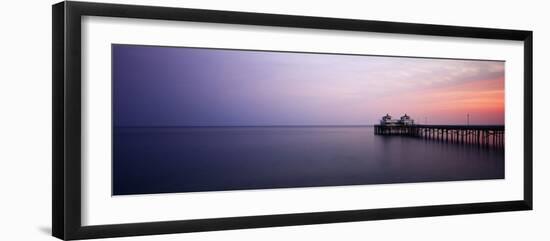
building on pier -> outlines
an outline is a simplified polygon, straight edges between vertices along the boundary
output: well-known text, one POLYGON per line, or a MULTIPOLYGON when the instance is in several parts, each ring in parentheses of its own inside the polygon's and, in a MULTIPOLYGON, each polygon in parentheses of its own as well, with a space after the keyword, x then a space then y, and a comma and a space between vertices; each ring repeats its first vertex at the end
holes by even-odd
POLYGON ((414 121, 411 117, 406 114, 400 117, 400 119, 393 119, 391 118, 393 117, 388 114, 386 114, 386 115, 382 117, 380 121, 380 125, 385 126, 407 126, 414 125, 414 121))
POLYGON ((406 113, 405 115, 400 118, 400 123, 403 125, 414 125, 414 120, 410 118, 406 113))

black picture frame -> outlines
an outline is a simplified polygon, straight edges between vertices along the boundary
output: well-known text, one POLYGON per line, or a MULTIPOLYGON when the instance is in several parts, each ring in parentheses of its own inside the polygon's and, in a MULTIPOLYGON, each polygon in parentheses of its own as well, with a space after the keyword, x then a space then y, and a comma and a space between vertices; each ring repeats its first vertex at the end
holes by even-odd
POLYGON ((53 40, 52 49, 53 75, 53 142, 52 173, 53 177, 52 212, 52 235, 64 240, 191 232, 298 225, 421 217, 510 211, 531 210, 533 206, 532 177, 532 73, 533 31, 436 25, 299 16, 176 8, 82 2, 61 2, 52 6, 53 40), (472 38, 523 41, 524 45, 524 189, 523 199, 497 202, 469 203, 450 205, 418 206, 411 207, 305 213, 204 219, 87 226, 81 225, 81 135, 81 20, 82 16, 96 16, 220 23, 336 30, 341 30, 436 36, 465 37, 472 38))

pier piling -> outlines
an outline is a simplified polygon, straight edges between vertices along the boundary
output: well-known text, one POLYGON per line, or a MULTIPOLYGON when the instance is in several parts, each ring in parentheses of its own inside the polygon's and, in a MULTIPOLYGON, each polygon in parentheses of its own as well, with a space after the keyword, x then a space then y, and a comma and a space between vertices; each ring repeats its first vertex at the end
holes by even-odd
POLYGON ((462 144, 469 144, 487 147, 504 147, 504 126, 500 125, 483 126, 469 125, 402 125, 398 126, 382 125, 374 125, 374 133, 377 135, 398 135, 415 137, 425 139, 430 139, 438 141, 462 144))

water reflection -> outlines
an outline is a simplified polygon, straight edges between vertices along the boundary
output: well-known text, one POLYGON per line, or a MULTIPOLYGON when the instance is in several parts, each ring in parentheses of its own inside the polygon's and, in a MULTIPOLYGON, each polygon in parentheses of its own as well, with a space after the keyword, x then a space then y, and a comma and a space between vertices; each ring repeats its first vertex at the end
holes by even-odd
POLYGON ((293 127, 289 128, 275 127, 257 128, 114 128, 113 193, 114 195, 152 193, 208 191, 254 189, 324 186, 439 181, 493 179, 504 178, 504 150, 473 145, 464 145, 410 137, 373 135, 373 127, 293 127))

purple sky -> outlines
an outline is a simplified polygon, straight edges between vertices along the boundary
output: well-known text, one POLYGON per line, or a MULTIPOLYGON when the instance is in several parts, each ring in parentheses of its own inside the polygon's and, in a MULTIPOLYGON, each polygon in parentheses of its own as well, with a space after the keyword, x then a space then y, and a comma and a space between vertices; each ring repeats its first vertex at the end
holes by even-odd
POLYGON ((396 117, 406 113, 422 124, 427 118, 429 124, 465 124, 468 112, 471 124, 504 124, 504 61, 477 61, 411 58, 270 52, 120 45, 113 45, 114 123, 118 126, 190 126, 265 125, 363 125, 376 123, 382 115, 389 113, 396 117))

